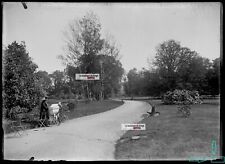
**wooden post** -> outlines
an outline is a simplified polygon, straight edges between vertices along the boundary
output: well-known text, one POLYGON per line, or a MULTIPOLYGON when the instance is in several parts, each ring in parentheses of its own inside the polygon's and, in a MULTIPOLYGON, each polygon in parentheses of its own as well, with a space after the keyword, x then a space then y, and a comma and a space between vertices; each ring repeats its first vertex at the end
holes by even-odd
MULTIPOLYGON (((85 96, 85 89, 83 83, 83 81, 81 81, 82 88, 84 96, 85 96)), ((78 69, 79 68, 80 73, 81 73, 81 69, 79 65, 78 69)))
POLYGON ((103 67, 102 66, 103 62, 104 61, 100 60, 101 74, 100 79, 101 77, 101 84, 100 97, 101 102, 104 98, 103 91, 104 90, 103 87, 104 87, 103 84, 103 67))

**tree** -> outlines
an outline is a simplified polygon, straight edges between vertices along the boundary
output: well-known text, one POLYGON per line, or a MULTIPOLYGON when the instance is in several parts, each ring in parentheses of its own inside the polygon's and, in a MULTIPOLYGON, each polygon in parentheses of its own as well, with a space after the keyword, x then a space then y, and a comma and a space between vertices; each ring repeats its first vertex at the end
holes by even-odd
POLYGON ((79 69, 80 68, 69 65, 67 65, 65 71, 65 73, 68 79, 68 82, 67 83, 72 93, 74 94, 78 93, 79 95, 81 94, 83 90, 82 85, 81 86, 79 81, 76 81, 75 76, 76 73, 80 73, 79 69))
POLYGON ((105 39, 103 39, 103 43, 101 51, 100 50, 99 54, 103 54, 109 56, 111 56, 117 60, 119 60, 120 56, 120 52, 117 44, 114 37, 112 35, 108 34, 107 34, 105 39))
MULTIPOLYGON (((86 81, 80 81, 79 83, 75 83, 75 79, 72 77, 76 77, 74 73, 101 73, 100 57, 106 62, 111 61, 117 63, 118 68, 122 67, 117 58, 119 55, 119 51, 116 45, 114 40, 110 37, 103 39, 100 32, 101 30, 101 25, 97 17, 94 13, 91 12, 86 14, 82 19, 76 20, 69 24, 69 29, 65 33, 65 43, 66 41, 65 52, 66 52, 65 56, 61 55, 59 57, 63 62, 66 66, 67 75, 70 77, 70 81, 74 81, 75 86, 82 89, 83 94, 87 97, 93 92, 100 91, 101 86, 100 82, 86 81), (110 56, 110 58, 105 56, 110 56)), ((120 79, 121 73, 116 74, 119 77, 115 77, 113 73, 108 74, 104 73, 105 77, 110 78, 117 79, 113 81, 118 83, 118 79, 120 79)), ((106 68, 107 69, 104 63, 103 65, 106 72, 106 68)), ((108 89, 105 86, 104 89, 108 89)), ((115 84, 112 85, 115 86, 115 84)))
POLYGON ((213 93, 211 94, 215 95, 220 93, 220 89, 219 91, 220 87, 220 58, 215 58, 217 59, 213 60, 213 71, 215 76, 213 78, 211 86, 213 87, 212 91, 213 93))
MULTIPOLYGON (((81 73, 91 73, 96 72, 96 68, 94 67, 95 63, 94 61, 96 56, 102 48, 103 42, 104 41, 100 38, 101 34, 100 36, 101 25, 97 17, 94 13, 91 12, 86 14, 83 18, 79 20, 75 20, 69 24, 69 29, 64 33, 66 45, 65 47, 66 55, 64 56, 62 55, 58 57, 65 63, 63 64, 69 65, 75 68, 75 69, 78 68, 80 74, 81 73)), ((84 92, 82 93, 88 97, 89 93, 87 93, 89 89, 88 88, 88 82, 84 82, 82 81, 81 80, 80 85, 83 91, 84 92), (85 88, 87 88, 86 93, 84 93, 85 92, 85 88)))
POLYGON ((25 42, 21 42, 19 45, 16 41, 11 44, 8 45, 4 51, 3 64, 3 93, 4 107, 7 111, 8 112, 15 107, 19 107, 28 109, 28 111, 29 111, 39 103, 39 96, 43 95, 43 94, 38 86, 36 82, 36 79, 34 75, 35 71, 38 66, 34 63, 32 61, 27 51, 26 50, 25 42))
POLYGON ((220 71, 220 58, 216 58, 215 61, 214 59, 211 65, 213 65, 208 70, 206 74, 206 80, 208 85, 206 86, 205 90, 209 91, 207 93, 207 94, 216 95, 220 93, 219 89, 220 71))
POLYGON ((65 38, 66 46, 65 45, 66 56, 60 55, 59 57, 63 60, 65 64, 70 65, 77 67, 79 67, 80 71, 80 72, 85 73, 91 72, 92 67, 93 63, 92 59, 94 55, 97 55, 100 50, 101 50, 103 45, 103 40, 100 38, 101 34, 100 36, 101 25, 97 17, 94 13, 91 12, 86 14, 83 18, 79 20, 75 20, 69 24, 69 29, 65 32, 64 33, 65 38))
POLYGON ((137 88, 141 86, 138 85, 139 76, 136 68, 134 68, 130 70, 127 75, 128 80, 127 89, 129 96, 134 96, 132 95, 138 94, 138 92, 140 88, 137 88))
POLYGON ((46 95, 50 92, 51 92, 53 88, 52 87, 52 82, 50 77, 48 73, 49 72, 43 71, 39 71, 35 73, 36 78, 38 83, 39 83, 39 85, 43 90, 43 91, 46 95))
POLYGON ((55 71, 51 74, 49 75, 53 83, 54 88, 51 94, 59 96, 61 92, 61 94, 64 92, 63 89, 65 83, 65 79, 64 72, 57 70, 55 71))
MULTIPOLYGON (((173 40, 169 40, 164 42, 157 47, 157 51, 155 59, 152 63, 149 70, 143 69, 140 71, 134 68, 127 73, 128 81, 124 85, 125 90, 126 94, 130 95, 136 95, 163 96, 164 93, 168 91, 172 91, 176 89, 185 90, 197 90, 201 94, 210 94, 214 95, 219 94, 219 81, 220 59, 218 58, 212 62, 207 58, 200 56, 197 52, 193 51, 186 47, 182 47, 179 42, 173 40)), ((150 61, 147 62, 151 65, 150 61)))
POLYGON ((178 68, 179 62, 180 51, 181 47, 179 43, 173 40, 169 40, 169 41, 164 42, 158 46, 156 55, 154 65, 158 67, 160 76, 163 78, 164 85, 168 87, 167 88, 166 90, 173 89, 175 88, 175 84, 176 72, 178 68))
POLYGON ((151 71, 144 68, 141 68, 143 69, 139 71, 138 72, 136 68, 134 68, 130 70, 127 75, 128 81, 126 81, 124 85, 125 91, 126 94, 130 96, 134 95, 145 96, 157 96, 163 93, 160 92, 165 89, 163 87, 163 84, 160 82, 163 80, 161 80, 157 71, 158 70, 151 70, 151 71))
POLYGON ((207 86, 206 75, 206 74, 210 67, 210 64, 209 59, 201 57, 202 56, 197 55, 195 56, 194 56, 190 62, 189 69, 188 67, 189 73, 189 77, 187 81, 188 82, 192 84, 192 88, 190 89, 198 90, 200 94, 203 94, 206 86, 207 86))
POLYGON ((201 93, 205 92, 204 91, 204 87, 208 84, 207 83, 205 79, 207 70, 210 68, 210 63, 209 59, 201 57, 197 52, 193 51, 186 47, 181 47, 180 43, 173 40, 171 40, 161 43, 157 49, 157 53, 156 53, 154 65, 156 66, 159 72, 159 75, 161 79, 163 84, 161 85, 165 86, 164 91, 177 89, 175 88, 182 89, 197 90, 201 93))
POLYGON ((118 93, 121 86, 120 85, 121 79, 122 81, 122 76, 124 72, 124 70, 120 61, 116 59, 115 58, 115 57, 111 55, 112 56, 106 55, 99 55, 98 54, 96 63, 99 63, 99 67, 95 67, 99 69, 97 72, 101 72, 100 60, 101 62, 102 60, 102 68, 103 74, 101 78, 102 78, 104 86, 104 95, 107 97, 112 96, 110 95, 116 94, 118 93))

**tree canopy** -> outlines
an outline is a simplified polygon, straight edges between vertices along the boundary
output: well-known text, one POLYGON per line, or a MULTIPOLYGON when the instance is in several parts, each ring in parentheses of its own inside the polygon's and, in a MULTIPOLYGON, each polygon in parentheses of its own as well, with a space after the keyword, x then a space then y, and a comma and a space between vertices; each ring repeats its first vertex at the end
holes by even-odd
POLYGON ((43 95, 40 88, 37 83, 37 80, 34 73, 35 73, 37 66, 35 63, 33 63, 27 51, 26 50, 25 42, 21 42, 19 45, 17 42, 13 42, 13 43, 8 45, 4 51, 3 62, 3 93, 4 107, 7 111, 11 110, 11 108, 18 106, 22 108, 27 108, 28 110, 29 111, 39 103, 39 96, 43 95))
POLYGON ((103 79, 101 81, 104 85, 104 90, 105 96, 112 92, 117 92, 120 87, 120 81, 122 77, 123 71, 122 65, 118 59, 119 55, 119 50, 113 37, 109 35, 107 38, 103 38, 101 34, 101 24, 97 16, 93 12, 89 12, 83 17, 81 19, 75 20, 69 24, 69 27, 65 33, 65 55, 60 55, 59 57, 63 62, 66 66, 66 73, 70 81, 70 85, 73 92, 77 92, 82 93, 87 97, 91 94, 96 96, 97 98, 99 93, 97 94, 101 89, 102 85, 99 81, 83 81, 77 82, 74 77, 76 73, 99 73, 103 79), (82 89, 76 91, 73 87, 77 87, 82 89), (104 72, 104 75, 101 74, 104 72))
POLYGON ((219 94, 219 79, 220 59, 218 58, 212 62, 208 59, 201 56, 195 51, 191 50, 186 47, 182 47, 178 41, 172 40, 168 40, 158 45, 156 49, 156 54, 153 63, 153 70, 143 70, 139 72, 135 69, 130 70, 127 75, 128 77, 128 81, 125 85, 126 90, 127 94, 144 95, 161 95, 168 91, 172 91, 178 89, 197 90, 201 94, 219 94))

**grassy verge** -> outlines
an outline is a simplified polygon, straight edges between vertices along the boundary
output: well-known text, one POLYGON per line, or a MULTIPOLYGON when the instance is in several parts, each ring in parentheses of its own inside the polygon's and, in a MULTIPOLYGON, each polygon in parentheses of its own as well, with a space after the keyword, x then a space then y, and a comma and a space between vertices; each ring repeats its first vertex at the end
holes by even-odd
POLYGON ((204 104, 193 105, 191 110, 192 114, 189 118, 183 118, 178 116, 176 105, 163 105, 160 100, 153 100, 150 102, 156 105, 156 111, 159 111, 161 114, 157 117, 151 117, 143 119, 140 123, 146 123, 146 131, 129 131, 118 141, 116 145, 115 158, 121 160, 125 160, 136 159, 140 160, 173 159, 189 159, 195 157, 210 157, 211 153, 211 144, 212 140, 216 140, 216 142, 219 146, 220 127, 219 122, 220 119, 219 102, 218 100, 204 100, 204 104), (131 140, 131 137, 135 135, 140 135, 140 140, 131 140))
MULTIPOLYGON (((87 103, 86 103, 82 101, 78 102, 76 106, 72 111, 68 112, 66 112, 66 116, 67 115, 69 119, 72 119, 80 117, 86 116, 103 112, 110 110, 119 106, 123 104, 123 102, 121 101, 107 100, 103 100, 105 101, 94 101, 87 103)), ((12 132, 12 130, 10 126, 10 120, 3 120, 4 133, 8 133, 12 132)), ((29 121, 27 122, 23 122, 23 125, 25 125, 27 129, 31 129, 37 127, 38 123, 35 121, 29 121)), ((49 106, 50 105, 54 103, 58 103, 60 100, 62 103, 65 102, 73 102, 73 100, 61 100, 50 99, 48 102, 49 106)), ((38 114, 35 116, 39 118, 39 114, 38 109, 35 109, 34 113, 38 114)))
POLYGON ((107 100, 103 100, 105 101, 94 101, 86 104, 84 103, 78 103, 76 108, 75 108, 73 112, 70 112, 68 116, 70 120, 76 118, 90 115, 104 112, 110 110, 119 106, 123 104, 123 102, 121 101, 107 100))

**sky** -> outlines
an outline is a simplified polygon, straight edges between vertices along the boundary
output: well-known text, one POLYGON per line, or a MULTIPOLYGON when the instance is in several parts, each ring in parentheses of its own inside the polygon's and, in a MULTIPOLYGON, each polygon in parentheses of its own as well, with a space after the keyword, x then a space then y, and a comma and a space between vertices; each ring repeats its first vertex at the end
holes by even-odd
POLYGON ((181 46, 187 47, 198 52, 201 56, 206 57, 212 60, 220 56, 220 3, 211 3, 207 2, 201 3, 62 3, 26 2, 28 9, 24 9, 22 3, 16 2, 5 2, 3 5, 3 46, 6 46, 14 41, 20 42, 25 41, 27 50, 32 59, 38 66, 38 70, 42 70, 51 73, 56 70, 63 70, 65 67, 57 56, 65 54, 63 48, 65 44, 63 32, 67 29, 68 25, 72 20, 82 18, 88 11, 92 11, 98 16, 102 26, 101 34, 104 38, 108 34, 112 35, 116 41, 120 50, 121 59, 120 60, 126 72, 135 67, 139 70, 150 67, 146 59, 153 60, 156 53, 156 47, 161 43, 168 40, 173 39, 180 42, 181 46))

